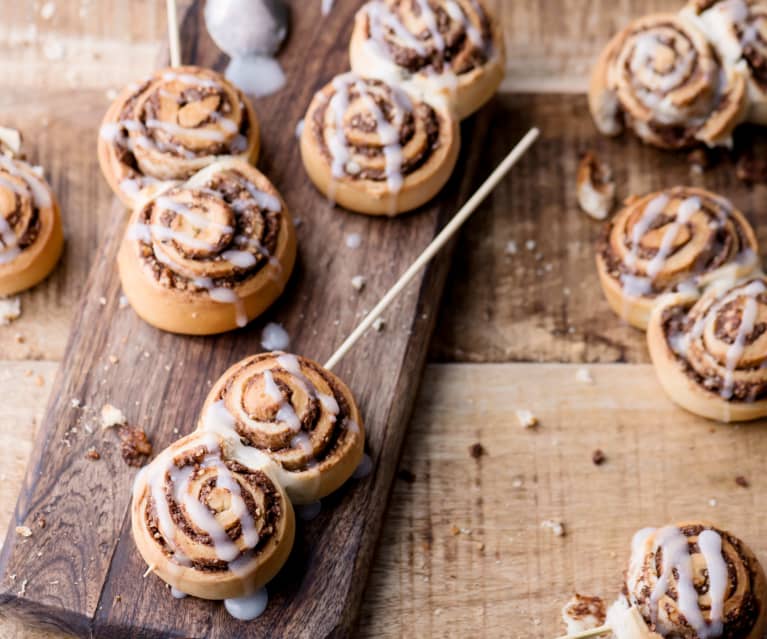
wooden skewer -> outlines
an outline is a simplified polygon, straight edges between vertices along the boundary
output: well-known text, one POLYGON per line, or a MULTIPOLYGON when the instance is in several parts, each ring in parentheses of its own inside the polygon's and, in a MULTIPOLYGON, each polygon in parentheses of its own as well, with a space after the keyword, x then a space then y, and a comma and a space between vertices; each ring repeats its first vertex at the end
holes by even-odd
POLYGON ((150 564, 147 568, 145 572, 142 576, 142 578, 145 578, 156 570, 157 566, 154 564, 150 564))
POLYGON ((181 66, 180 39, 176 0, 167 0, 167 19, 171 67, 177 67, 181 66))
POLYGON ((573 634, 562 636, 556 639, 587 639, 612 632, 613 629, 608 625, 602 625, 602 626, 588 630, 573 634))
POLYGON ((431 260, 473 213, 507 173, 533 144, 540 134, 539 129, 533 127, 521 140, 481 186, 400 278, 326 362, 324 366, 329 370, 336 366, 343 356, 349 351, 421 269, 427 265, 431 260))

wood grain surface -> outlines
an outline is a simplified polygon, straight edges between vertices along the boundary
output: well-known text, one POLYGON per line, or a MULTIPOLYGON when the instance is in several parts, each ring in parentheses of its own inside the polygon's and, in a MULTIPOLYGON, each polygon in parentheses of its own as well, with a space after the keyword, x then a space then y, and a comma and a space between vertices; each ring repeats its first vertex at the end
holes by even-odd
MULTIPOLYGON (((270 585, 270 605, 259 619, 246 625, 230 617, 221 604, 191 598, 179 604, 157 577, 142 579, 145 567, 133 544, 127 515, 133 471, 123 464, 113 434, 99 428, 93 417, 106 402, 122 408, 131 424, 143 426, 159 449, 193 428, 209 384, 239 358, 260 351, 260 327, 267 321, 279 320, 292 336, 291 350, 324 361, 364 314, 425 247, 438 228, 473 189, 488 119, 481 114, 464 128, 466 143, 455 177, 436 201, 421 211, 397 220, 375 219, 334 210, 304 177, 293 132, 314 92, 347 66, 347 42, 334 34, 349 32, 357 4, 339 1, 321 31, 314 27, 321 18, 319 3, 296 19, 280 60, 292 87, 258 103, 264 143, 259 166, 280 189, 291 211, 299 220, 299 262, 288 292, 268 315, 249 329, 213 338, 196 339, 164 334, 143 323, 129 308, 119 308, 120 285, 113 266, 125 220, 118 204, 103 212, 109 220, 74 320, 74 326, 31 457, 29 468, 0 561, 0 604, 6 612, 34 623, 78 634, 109 637, 156 636, 228 637, 245 631, 262 636, 349 637, 358 610, 407 423, 420 378, 449 259, 448 250, 398 300, 385 317, 391 330, 369 336, 338 367, 337 373, 349 382, 365 417, 368 449, 375 468, 368 478, 352 483, 325 500, 325 509, 317 519, 300 527, 290 562, 270 585), (356 232, 364 239, 361 248, 348 248, 344 236, 356 232), (368 278, 361 294, 350 285, 357 273, 368 278), (34 540, 14 534, 16 525, 35 529, 34 540), (85 455, 94 446, 101 456, 96 462, 85 455), (86 405, 85 412, 71 404, 73 399, 86 405)), ((225 61, 203 29, 202 3, 195 3, 181 27, 185 61, 219 69, 225 61)))
MULTIPOLYGON (((489 114, 496 135, 480 159, 487 171, 502 154, 506 125, 522 126, 504 113, 546 124, 534 168, 513 175, 514 190, 499 191, 474 218, 459 240, 430 356, 442 362, 524 360, 524 365, 440 365, 428 367, 401 466, 415 475, 415 482, 397 480, 365 598, 358 637, 488 636, 546 639, 560 634, 559 607, 573 591, 614 594, 628 551, 628 539, 637 527, 685 516, 704 516, 738 531, 765 560, 767 545, 757 517, 764 492, 758 474, 764 458, 760 425, 734 429, 711 426, 676 409, 664 398, 647 366, 589 366, 597 385, 572 384, 576 367, 531 363, 538 360, 645 362, 641 335, 616 323, 597 289, 591 250, 598 226, 575 209, 571 183, 578 151, 595 147, 615 164, 619 194, 688 179, 684 156, 647 150, 625 138, 612 143, 597 137, 578 94, 585 88, 589 65, 610 35, 631 18, 650 11, 678 9, 682 0, 543 0, 533 3, 491 0, 505 32, 509 60, 502 98, 489 114), (519 430, 512 413, 520 406, 533 409, 543 421, 537 434, 519 430), (569 534, 561 540, 538 528, 544 515, 563 519, 569 534), (593 446, 603 446, 609 461, 599 469, 589 467, 593 446), (468 455, 467 447, 480 440, 489 453, 479 463, 468 455), (749 490, 733 485, 736 470, 752 481, 749 490), (530 238, 544 248, 527 252, 523 245, 530 238), (504 253, 511 239, 519 246, 515 256, 504 253), (566 297, 564 281, 574 283, 566 297)), ((54 0, 55 14, 47 21, 40 16, 43 0, 0 0, 0 122, 23 129, 31 159, 43 165, 62 202, 68 244, 64 261, 52 278, 22 296, 23 318, 0 330, 0 388, 15 401, 0 402, 0 536, 9 522, 33 442, 99 242, 109 227, 111 194, 99 174, 93 147, 98 123, 113 91, 154 68, 166 38, 162 0, 54 0)), ((765 187, 748 188, 732 180, 731 171, 717 169, 688 180, 730 194, 754 222, 764 216, 765 187)), ((0 620, 0 639, 60 639, 62 633, 41 631, 5 618, 0 620)), ((314 16, 320 0, 301 0, 314 16)), ((149 405, 130 413, 137 418, 154 410, 149 405)))

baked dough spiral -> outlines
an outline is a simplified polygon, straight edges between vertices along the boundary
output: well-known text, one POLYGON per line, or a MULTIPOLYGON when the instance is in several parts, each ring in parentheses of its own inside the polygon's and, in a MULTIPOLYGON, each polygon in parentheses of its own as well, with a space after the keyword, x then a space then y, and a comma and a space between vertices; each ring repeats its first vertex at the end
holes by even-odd
POLYGON ((675 294, 662 298, 651 314, 647 336, 649 351, 658 379, 672 400, 690 412, 707 418, 726 422, 751 420, 767 416, 767 279, 762 275, 746 278, 734 284, 721 281, 707 289, 701 298, 683 294, 675 294))
POLYGON ((295 230, 286 205, 273 185, 258 171, 242 159, 225 159, 208 166, 183 184, 162 192, 133 212, 119 252, 118 264, 124 292, 134 309, 144 320, 161 329, 182 334, 213 334, 243 326, 263 312, 282 292, 291 274, 296 254, 295 230))
POLYGON ((673 149, 688 147, 700 142, 713 146, 730 145, 733 130, 745 117, 749 107, 745 74, 742 69, 722 64, 706 37, 691 21, 674 14, 654 14, 636 20, 615 36, 603 51, 593 71, 589 91, 589 105, 597 128, 605 135, 618 135, 626 124, 646 143, 662 148, 673 149))
POLYGON ((140 84, 129 85, 110 106, 100 128, 98 142, 98 157, 103 174, 113 190, 127 207, 133 208, 145 198, 164 186, 162 182, 184 180, 222 156, 234 156, 255 164, 259 149, 259 126, 253 106, 241 92, 216 71, 193 66, 162 69, 140 84))
POLYGON ((338 76, 315 95, 307 112, 301 137, 301 151, 303 162, 310 177, 320 191, 346 208, 363 213, 392 215, 416 208, 432 198, 446 183, 457 161, 460 135, 457 121, 448 111, 411 96, 401 86, 389 84, 382 80, 362 78, 352 72, 338 76))
POLYGON ((227 599, 251 594, 274 577, 288 558, 294 540, 295 528, 293 509, 282 488, 271 474, 269 461, 252 449, 245 447, 235 439, 228 439, 211 432, 195 432, 173 443, 138 474, 134 486, 131 512, 133 537, 144 560, 159 577, 182 592, 205 599, 227 599))
POLYGON ((11 295, 32 287, 50 274, 61 256, 63 245, 63 234, 59 208, 52 190, 37 170, 25 162, 0 154, 0 296, 11 295))
POLYGON ((607 223, 598 247, 596 260, 601 285, 613 310, 632 325, 641 329, 646 328, 651 309, 660 294, 675 291, 694 292, 725 273, 735 277, 741 277, 753 271, 758 265, 756 237, 746 218, 726 199, 699 188, 675 187, 632 199, 607 223))
POLYGON ((690 17, 707 36, 723 60, 733 66, 744 64, 748 71, 748 91, 750 102, 749 120, 767 126, 767 0, 692 0, 683 11, 683 15, 690 17))
POLYGON ((626 592, 630 603, 638 609, 647 624, 662 636, 683 639, 761 639, 767 618, 767 588, 762 567, 745 543, 728 532, 703 522, 683 522, 675 525, 640 531, 634 538, 631 559, 626 581, 626 592))
POLYGON ((394 83, 411 82, 423 92, 445 95, 461 120, 470 115, 490 99, 502 81, 505 67, 504 42, 499 28, 481 0, 374 0, 365 4, 357 13, 350 46, 351 69, 362 75, 380 77, 394 83))
POLYGON ((349 388, 336 376, 313 361, 303 357, 279 352, 257 354, 242 360, 227 370, 214 385, 204 405, 198 428, 240 437, 244 443, 269 456, 276 465, 275 475, 285 488, 290 499, 297 504, 309 504, 333 492, 351 477, 361 460, 364 452, 364 432, 361 415, 349 388))

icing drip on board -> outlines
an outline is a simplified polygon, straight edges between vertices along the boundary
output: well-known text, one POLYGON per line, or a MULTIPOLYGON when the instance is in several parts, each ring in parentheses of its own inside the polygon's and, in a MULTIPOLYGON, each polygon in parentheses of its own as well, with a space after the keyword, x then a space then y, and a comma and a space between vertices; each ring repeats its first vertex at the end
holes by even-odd
POLYGON ((268 603, 268 593, 266 588, 261 588, 252 595, 236 598, 232 598, 224 600, 224 604, 227 611, 232 617, 242 621, 250 621, 255 619, 261 615, 266 610, 268 603))

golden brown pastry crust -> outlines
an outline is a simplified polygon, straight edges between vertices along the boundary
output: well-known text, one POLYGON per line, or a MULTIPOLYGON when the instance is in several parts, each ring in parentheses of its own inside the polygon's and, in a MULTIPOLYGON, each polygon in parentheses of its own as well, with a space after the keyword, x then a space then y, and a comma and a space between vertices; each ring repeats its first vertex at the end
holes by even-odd
POLYGON ((730 144, 733 129, 745 119, 749 108, 746 79, 742 69, 722 65, 705 36, 692 22, 676 14, 654 14, 637 19, 615 36, 604 49, 593 70, 589 90, 589 105, 597 128, 605 135, 618 135, 626 124, 645 142, 661 148, 674 149, 689 147, 701 142, 713 147, 730 144))
POLYGON ((695 625, 702 625, 705 630, 722 639, 761 639, 767 619, 767 586, 763 570, 758 560, 745 543, 730 533, 705 522, 689 521, 658 529, 643 531, 635 540, 635 546, 627 575, 626 590, 629 601, 640 613, 647 624, 663 636, 673 636, 682 639, 699 639, 701 635, 695 625), (677 555, 689 562, 689 580, 678 570, 666 572, 664 559, 672 561, 677 555), (697 602, 681 602, 679 591, 690 587, 697 593, 697 602), (724 592, 716 592, 712 585, 718 578, 716 570, 723 571, 724 583, 724 592), (688 620, 683 613, 686 607, 694 606, 688 620), (705 530, 708 538, 702 549, 701 536, 705 530), (712 562, 721 562, 717 569, 712 570, 712 562), (716 633, 717 620, 721 625, 720 633, 716 633), (652 595, 660 588, 655 601, 652 595), (720 610, 715 609, 714 603, 721 606, 720 610), (664 588, 663 576, 668 580, 664 588))
POLYGON ((500 85, 505 71, 505 45, 500 27, 481 0, 431 0, 418 4, 402 0, 378 0, 364 4, 356 16, 350 46, 351 69, 361 75, 380 77, 390 82, 410 82, 426 94, 441 94, 447 98, 459 119, 466 118, 490 100, 500 85))
POLYGON ((242 445, 235 439, 229 440, 214 433, 195 432, 173 443, 139 473, 134 486, 131 513, 133 538, 141 555, 155 574, 181 592, 201 598, 217 600, 245 596, 252 593, 272 579, 287 560, 294 541, 295 521, 292 506, 284 491, 272 474, 270 462, 242 445))
POLYGON ((378 215, 393 215, 414 209, 431 199, 447 182, 457 161, 460 135, 457 121, 448 111, 429 104, 382 80, 368 79, 349 73, 338 76, 315 95, 306 114, 301 139, 301 152, 304 165, 316 187, 330 199, 353 211, 378 215))
POLYGON ((255 164, 259 150, 259 124, 251 103, 237 88, 215 71, 194 66, 160 69, 143 82, 126 87, 109 108, 100 127, 98 142, 98 156, 102 171, 111 188, 127 207, 132 208, 164 186, 163 182, 184 180, 222 157, 234 156, 255 164))
POLYGON ((678 290, 694 290, 725 274, 731 277, 742 277, 758 268, 758 244, 753 230, 743 214, 724 198, 702 189, 691 187, 674 187, 640 197, 630 198, 622 209, 607 223, 597 250, 596 261, 601 285, 611 307, 619 316, 637 328, 646 329, 651 310, 659 295, 678 290))
POLYGON ((762 276, 752 276, 734 284, 725 280, 712 285, 700 298, 682 294, 675 294, 661 298, 651 314, 647 334, 647 342, 652 362, 661 385, 674 402, 692 413, 711 419, 726 422, 748 421, 767 416, 767 332, 767 280, 762 276))
POLYGON ((199 429, 234 434, 245 443, 269 456, 277 467, 275 474, 294 504, 308 504, 332 493, 351 477, 363 457, 365 436, 361 415, 351 392, 344 382, 314 361, 298 356, 275 352, 251 356, 235 364, 216 381, 205 402, 199 425, 199 429))
POLYGON ((23 161, 0 155, 0 296, 8 296, 30 288, 48 276, 59 260, 63 247, 63 233, 59 207, 51 188, 32 166, 23 161))
POLYGON ((247 324, 269 307, 281 293, 289 280, 296 257, 295 230, 287 207, 278 192, 264 176, 244 160, 226 158, 207 167, 180 186, 173 187, 136 209, 132 215, 118 255, 118 265, 124 292, 135 311, 147 322, 161 329, 177 333, 203 335, 228 331, 247 324))

